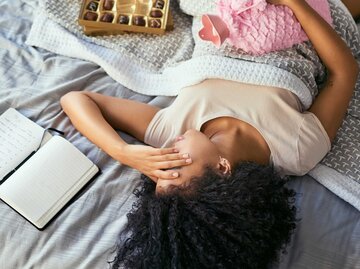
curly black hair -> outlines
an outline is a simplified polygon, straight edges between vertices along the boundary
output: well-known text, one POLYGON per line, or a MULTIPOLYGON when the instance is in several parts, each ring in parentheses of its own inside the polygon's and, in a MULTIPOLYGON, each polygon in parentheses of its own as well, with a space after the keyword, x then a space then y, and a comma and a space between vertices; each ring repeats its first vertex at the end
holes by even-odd
POLYGON ((193 179, 190 185, 184 188, 175 188, 164 194, 155 194, 155 184, 149 179, 145 179, 141 188, 136 190, 136 194, 139 198, 128 215, 128 222, 126 228, 121 232, 116 250, 116 256, 112 262, 112 268, 180 268, 265 268, 278 259, 279 250, 284 250, 296 225, 294 200, 296 193, 285 186, 286 181, 274 172, 273 167, 260 165, 253 163, 242 163, 235 168, 230 176, 223 176, 208 167, 202 177, 193 179))

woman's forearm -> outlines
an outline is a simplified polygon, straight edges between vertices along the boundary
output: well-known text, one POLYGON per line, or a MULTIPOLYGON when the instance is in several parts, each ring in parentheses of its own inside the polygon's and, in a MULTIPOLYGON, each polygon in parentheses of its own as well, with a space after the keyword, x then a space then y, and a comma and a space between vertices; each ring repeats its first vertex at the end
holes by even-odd
POLYGON ((292 10, 308 36, 319 56, 330 73, 331 74, 349 75, 357 73, 357 64, 350 50, 345 43, 326 21, 321 18, 304 0, 286 0, 285 3, 292 10))
POLYGON ((67 114, 75 128, 92 142, 108 154, 115 159, 119 159, 118 155, 122 147, 127 144, 104 118, 99 108, 93 100, 84 94, 68 94, 61 99, 61 103, 64 111, 67 114))

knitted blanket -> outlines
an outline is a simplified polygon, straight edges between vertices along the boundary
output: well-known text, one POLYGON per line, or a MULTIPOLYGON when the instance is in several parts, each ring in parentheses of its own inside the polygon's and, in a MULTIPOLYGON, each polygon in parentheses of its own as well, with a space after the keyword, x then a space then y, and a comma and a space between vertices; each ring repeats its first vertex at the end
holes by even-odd
MULTIPOLYGON (((143 94, 175 96, 181 88, 197 83, 207 78, 219 78, 285 88, 297 94, 304 108, 307 109, 318 92, 318 87, 323 83, 326 76, 325 69, 309 41, 298 44, 289 49, 258 56, 249 55, 226 44, 219 49, 199 38, 198 33, 202 26, 200 16, 205 13, 214 13, 214 0, 187 0, 171 1, 171 9, 176 29, 161 36, 142 34, 126 34, 118 36, 91 37, 85 36, 77 22, 78 13, 80 8, 80 0, 42 0, 42 8, 35 18, 27 43, 60 54, 92 61, 103 67, 106 72, 118 82, 133 90, 143 94)), ((356 92, 349 108, 347 116, 331 151, 324 159, 310 174, 335 193, 352 204, 360 210, 360 140, 360 133, 358 129, 360 125, 360 80, 356 86, 356 92)), ((346 42, 360 63, 360 37, 355 23, 340 0, 330 0, 330 4, 334 28, 346 42)))

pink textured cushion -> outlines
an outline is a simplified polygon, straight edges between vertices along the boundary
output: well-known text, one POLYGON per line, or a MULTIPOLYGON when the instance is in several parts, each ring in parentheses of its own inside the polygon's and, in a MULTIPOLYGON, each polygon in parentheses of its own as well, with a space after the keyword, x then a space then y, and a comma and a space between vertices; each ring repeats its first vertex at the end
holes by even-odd
MULTIPOLYGON (((295 44, 308 40, 308 38, 290 8, 282 5, 275 5, 269 4, 264 0, 219 0, 217 3, 217 11, 218 15, 227 26, 229 32, 218 32, 222 40, 227 39, 230 44, 239 49, 252 54, 258 55, 291 47, 295 44), (224 37, 223 35, 229 35, 224 37)), ((332 23, 329 4, 327 0, 306 0, 330 25, 332 23)), ((216 36, 216 29, 220 28, 215 21, 213 32, 216 36)))

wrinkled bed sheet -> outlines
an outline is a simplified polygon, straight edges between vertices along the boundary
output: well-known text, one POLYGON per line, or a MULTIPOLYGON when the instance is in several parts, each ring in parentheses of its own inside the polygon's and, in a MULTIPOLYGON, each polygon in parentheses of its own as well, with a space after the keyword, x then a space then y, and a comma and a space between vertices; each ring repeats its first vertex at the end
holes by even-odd
MULTIPOLYGON (((134 93, 113 80, 98 66, 92 63, 51 53, 41 49, 24 45, 31 26, 33 15, 36 11, 37 1, 4 0, 0 2, 0 114, 10 107, 14 107, 40 125, 46 128, 53 127, 65 131, 68 139, 101 168, 102 172, 78 197, 74 202, 43 231, 39 231, 11 209, 0 201, 0 269, 32 268, 37 269, 109 268, 108 261, 112 260, 114 247, 119 232, 126 222, 126 215, 135 199, 132 192, 140 182, 139 173, 114 161, 78 133, 74 129, 60 107, 59 100, 62 95, 72 90, 90 90, 109 95, 133 99, 163 107, 171 102, 171 98, 146 96, 134 93)), ((299 225, 287 250, 287 254, 282 255, 280 261, 274 268, 290 269, 317 268, 360 268, 360 212, 330 192, 310 177, 306 176, 294 179, 288 184, 298 192, 296 202, 298 210, 299 225)), ((140 143, 129 136, 120 134, 129 142, 140 143)))

